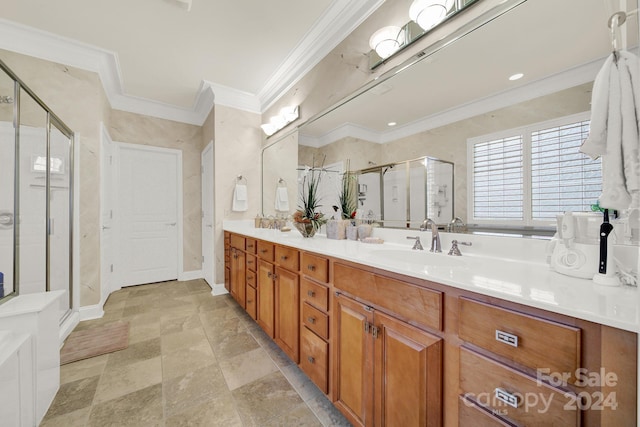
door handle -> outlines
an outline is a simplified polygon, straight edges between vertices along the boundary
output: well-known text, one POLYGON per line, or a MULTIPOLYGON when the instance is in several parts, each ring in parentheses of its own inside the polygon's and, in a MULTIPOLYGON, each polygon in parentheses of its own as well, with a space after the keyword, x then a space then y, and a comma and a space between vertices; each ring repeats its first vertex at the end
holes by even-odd
POLYGON ((174 222, 171 222, 173 223, 167 223, 164 225, 170 226, 174 226, 178 223, 174 222))
POLYGON ((206 227, 212 228, 212 225, 207 224, 206 227))
POLYGON ((112 228, 108 226, 104 226, 103 224, 102 229, 103 230, 111 229, 112 228))

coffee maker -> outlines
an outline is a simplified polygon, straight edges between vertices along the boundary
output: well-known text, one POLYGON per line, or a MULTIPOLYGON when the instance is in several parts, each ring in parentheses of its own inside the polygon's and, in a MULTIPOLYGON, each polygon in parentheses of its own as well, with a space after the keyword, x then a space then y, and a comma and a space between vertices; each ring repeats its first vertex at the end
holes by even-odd
POLYGON ((592 279, 598 271, 600 250, 600 227, 603 221, 603 213, 595 212, 567 212, 561 215, 557 215, 557 232, 550 242, 548 248, 549 262, 552 270, 570 276, 587 279, 592 279))

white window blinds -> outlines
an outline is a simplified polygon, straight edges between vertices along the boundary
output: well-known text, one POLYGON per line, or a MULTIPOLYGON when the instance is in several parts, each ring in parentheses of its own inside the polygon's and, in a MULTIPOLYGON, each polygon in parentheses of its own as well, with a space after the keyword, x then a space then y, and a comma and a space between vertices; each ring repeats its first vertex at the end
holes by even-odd
POLYGON ((578 212, 590 210, 590 205, 596 202, 601 192, 602 173, 600 160, 594 161, 587 156, 579 152, 579 148, 583 141, 587 138, 589 130, 589 120, 531 132, 531 168, 532 216, 533 220, 553 220, 556 214, 568 211, 578 212))
POLYGON ((516 224, 527 226, 548 226, 558 214, 568 211, 578 212, 589 211, 592 204, 596 203, 601 192, 602 168, 600 159, 595 161, 579 151, 580 146, 588 136, 589 130, 588 112, 574 115, 525 127, 469 140, 469 157, 468 168, 472 191, 469 200, 469 220, 481 223, 516 224))
POLYGON ((473 145, 473 218, 478 219, 494 219, 523 220, 523 139, 521 135, 498 139, 486 142, 477 143, 473 145))

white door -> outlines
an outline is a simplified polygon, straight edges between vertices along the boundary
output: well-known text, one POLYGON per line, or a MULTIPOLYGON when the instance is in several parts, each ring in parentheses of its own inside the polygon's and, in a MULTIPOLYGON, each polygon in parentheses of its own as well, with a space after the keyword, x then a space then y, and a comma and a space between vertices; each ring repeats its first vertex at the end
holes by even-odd
POLYGON ((119 144, 117 202, 119 210, 119 266, 121 270, 119 277, 123 286, 157 282, 178 279, 178 259, 180 252, 178 247, 179 191, 181 185, 181 151, 130 144, 119 144))
POLYGON ((109 293, 118 289, 113 279, 114 266, 113 229, 115 223, 113 220, 114 204, 114 161, 113 144, 104 126, 102 126, 101 145, 101 180, 100 184, 101 198, 101 236, 100 240, 101 266, 101 295, 103 302, 108 297, 109 293))
POLYGON ((203 254, 202 269, 204 278, 213 289, 215 282, 214 265, 215 267, 214 256, 214 230, 213 226, 214 210, 213 192, 214 184, 214 176, 213 169, 214 165, 213 150, 213 140, 205 149, 201 155, 202 171, 202 256, 203 254))

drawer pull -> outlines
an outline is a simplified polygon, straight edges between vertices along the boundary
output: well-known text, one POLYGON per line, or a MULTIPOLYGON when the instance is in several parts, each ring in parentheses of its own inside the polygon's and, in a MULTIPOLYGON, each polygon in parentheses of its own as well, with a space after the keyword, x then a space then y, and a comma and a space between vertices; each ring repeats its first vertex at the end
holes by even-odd
POLYGON ((247 300, 247 304, 249 304, 253 302, 253 300, 247 300))
POLYGON ((500 401, 514 408, 518 408, 520 403, 520 399, 518 395, 510 393, 502 388, 496 388, 494 392, 495 398, 500 401))
POLYGON ((313 317, 308 317, 307 319, 309 323, 314 324, 315 324, 316 319, 313 317))
POLYGON ((285 255, 283 255, 282 257, 281 255, 281 260, 284 261, 285 261, 289 258, 285 255))
POLYGON ((308 290, 307 295, 310 297, 315 297, 315 292, 311 290, 308 290))
POLYGON ((310 263, 307 267, 309 271, 313 271, 312 272, 316 270, 316 266, 311 264, 310 263))
POLYGON ((247 278, 249 281, 253 280, 253 276, 252 275, 248 275, 247 278))
POLYGON ((267 276, 268 278, 272 278, 273 276, 274 275, 270 272, 267 272, 267 276))
POLYGON ((496 341, 515 347, 518 347, 518 336, 505 332, 499 330, 495 330, 495 337, 496 341))
POLYGON ((269 250, 265 249, 261 249, 260 252, 264 254, 265 253, 269 250))
POLYGON ((314 364, 315 362, 315 361, 314 357, 310 356, 308 356, 307 359, 309 362, 310 363, 314 364))
POLYGON ((248 262, 247 260, 247 264, 253 264, 253 261, 249 260, 248 262))

